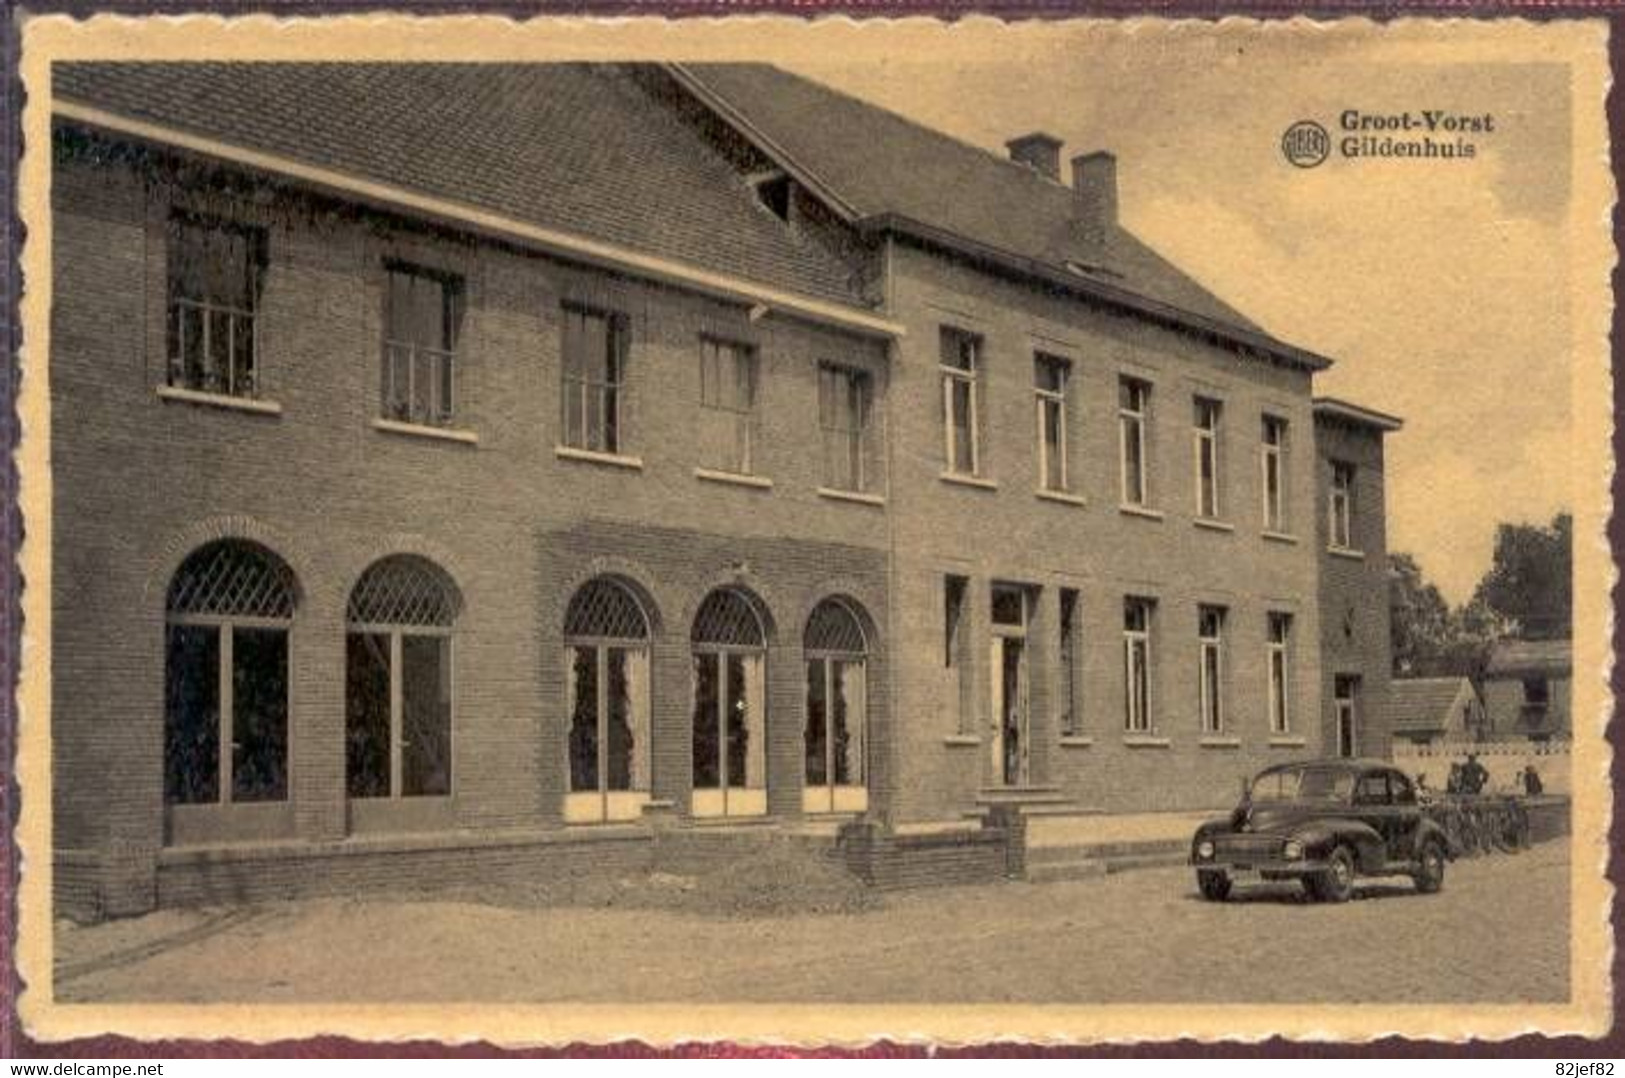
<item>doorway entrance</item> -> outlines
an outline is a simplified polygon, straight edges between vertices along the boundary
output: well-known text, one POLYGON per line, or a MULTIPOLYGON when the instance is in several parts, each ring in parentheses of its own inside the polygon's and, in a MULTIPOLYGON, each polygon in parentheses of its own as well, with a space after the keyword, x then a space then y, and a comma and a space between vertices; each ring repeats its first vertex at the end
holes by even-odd
POLYGON ((1030 722, 1027 636, 1032 602, 1030 590, 1018 586, 994 584, 992 594, 992 606, 989 678, 991 691, 991 764, 994 784, 1006 786, 1023 786, 1030 782, 1030 722))

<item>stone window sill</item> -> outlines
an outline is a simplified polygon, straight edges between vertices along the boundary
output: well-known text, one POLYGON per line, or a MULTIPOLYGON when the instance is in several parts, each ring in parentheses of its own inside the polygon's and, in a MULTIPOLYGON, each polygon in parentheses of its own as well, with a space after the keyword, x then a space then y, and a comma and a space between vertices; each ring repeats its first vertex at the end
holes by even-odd
POLYGON ((1211 518, 1197 517, 1192 521, 1196 527, 1217 532, 1234 533, 1235 525, 1225 521, 1211 518))
POLYGON ((944 471, 938 474, 940 480, 947 483, 983 490, 993 491, 998 489, 998 485, 995 481, 978 476, 949 471, 944 471))
POLYGON ((838 501, 843 501, 872 506, 883 506, 887 503, 883 496, 859 491, 853 491, 836 488, 818 487, 817 494, 821 497, 838 501))
POLYGON ((478 444, 479 438, 473 431, 455 428, 447 428, 402 422, 381 418, 374 418, 370 424, 373 429, 387 433, 474 445, 478 444))
POLYGON ((1121 503, 1118 510, 1123 515, 1158 521, 1163 520, 1165 515, 1162 511, 1143 506, 1121 503))
POLYGON ((1211 748, 1239 748, 1242 743, 1239 737, 1219 735, 1204 735, 1199 742, 1202 747, 1211 748))
POLYGON ((734 485, 756 489, 772 489, 773 481, 767 477, 702 468, 696 468, 693 473, 697 478, 711 482, 734 485))
POLYGON ((229 410, 233 410, 259 414, 280 415, 284 410, 279 402, 194 390, 160 384, 156 389, 156 394, 161 400, 181 402, 229 410))
POLYGON ((1296 545, 1299 541, 1298 537, 1289 533, 1280 532, 1269 530, 1262 531, 1262 537, 1267 541, 1296 545))
POLYGON ((1365 553, 1359 550, 1335 546, 1328 546, 1328 553, 1333 556, 1356 561, 1365 561, 1365 553))
POLYGON ((1269 746, 1276 747, 1301 748, 1307 746, 1307 738, 1299 736, 1276 735, 1269 738, 1269 746))
POLYGON ((1081 496, 1067 492, 1039 488, 1034 494, 1040 499, 1066 505, 1077 507, 1083 507, 1087 505, 1086 499, 1081 496))
POLYGON ((1123 737, 1123 745, 1133 748, 1170 748, 1173 740, 1167 737, 1143 734, 1128 734, 1123 737))
POLYGON ((981 744, 981 737, 974 735, 950 735, 943 738, 943 744, 950 746, 973 746, 981 744))
POLYGON ((559 459, 583 462, 640 471, 645 467, 640 457, 582 449, 560 445, 555 447, 555 455, 559 459))

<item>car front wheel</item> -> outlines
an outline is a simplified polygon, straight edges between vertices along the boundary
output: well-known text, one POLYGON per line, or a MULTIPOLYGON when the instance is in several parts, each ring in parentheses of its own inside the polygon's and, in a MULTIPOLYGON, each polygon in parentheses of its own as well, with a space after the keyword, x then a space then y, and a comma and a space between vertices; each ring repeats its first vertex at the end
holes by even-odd
POLYGON ((1420 852, 1418 867, 1413 877, 1417 891, 1421 893, 1435 893, 1441 890, 1444 880, 1446 861, 1445 852, 1441 843, 1436 839, 1429 839, 1424 844, 1420 852))
POLYGON ((1354 889, 1355 869, 1354 858, 1346 846, 1340 846, 1332 850, 1325 867, 1318 875, 1312 878, 1311 890, 1316 898, 1329 902, 1345 902, 1351 897, 1354 889))
POLYGON ((1197 873, 1199 891, 1206 901, 1221 902, 1227 899, 1231 890, 1231 882, 1226 874, 1221 871, 1208 870, 1197 873))

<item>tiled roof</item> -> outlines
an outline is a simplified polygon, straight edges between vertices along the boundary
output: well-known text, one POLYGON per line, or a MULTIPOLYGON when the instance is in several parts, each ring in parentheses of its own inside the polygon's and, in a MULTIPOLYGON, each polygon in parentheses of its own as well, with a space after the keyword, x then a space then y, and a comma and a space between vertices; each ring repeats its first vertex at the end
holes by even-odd
POLYGON ((1498 641, 1493 645, 1487 667, 1488 676, 1516 676, 1526 673, 1566 676, 1572 668, 1572 645, 1569 639, 1547 640, 1521 640, 1507 639, 1498 641))
POLYGON ((1065 271, 1069 261, 1106 270, 1091 276, 1164 304, 1243 331, 1262 333, 1255 324, 1171 264, 1122 227, 1080 226, 1074 191, 1019 164, 819 84, 763 64, 689 64, 681 70, 719 98, 861 217, 894 215, 918 221, 963 238, 1065 271))
POLYGON ((620 67, 585 64, 295 63, 96 63, 58 63, 53 69, 55 94, 125 117, 433 196, 535 225, 607 242, 822 299, 854 304, 860 300, 849 268, 824 248, 799 240, 759 204, 734 168, 620 67))
POLYGON ((1451 709, 1464 690, 1470 692, 1471 684, 1466 678, 1458 677, 1396 679, 1391 682, 1388 700, 1388 716, 1394 733, 1441 733, 1451 727, 1451 709))

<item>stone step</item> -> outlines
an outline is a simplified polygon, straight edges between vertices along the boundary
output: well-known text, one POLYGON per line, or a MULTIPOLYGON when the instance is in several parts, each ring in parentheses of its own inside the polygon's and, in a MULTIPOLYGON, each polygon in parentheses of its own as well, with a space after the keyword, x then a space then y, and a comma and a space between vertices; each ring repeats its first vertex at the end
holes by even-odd
POLYGON ((1182 858, 1188 853, 1189 843, 1187 839, 1155 839, 1056 846, 1029 846, 1026 854, 1028 862, 1053 863, 1082 859, 1107 859, 1142 856, 1176 855, 1182 858))
POLYGON ((1054 863, 1027 863, 1025 879, 1031 883, 1043 883, 1082 880, 1103 877, 1107 871, 1106 861, 1094 859, 1086 859, 1054 863))
POLYGON ((1105 871, 1110 874, 1139 869, 1179 866, 1188 863, 1188 854, 1182 846, 1179 850, 1106 858, 1105 863, 1105 871))

